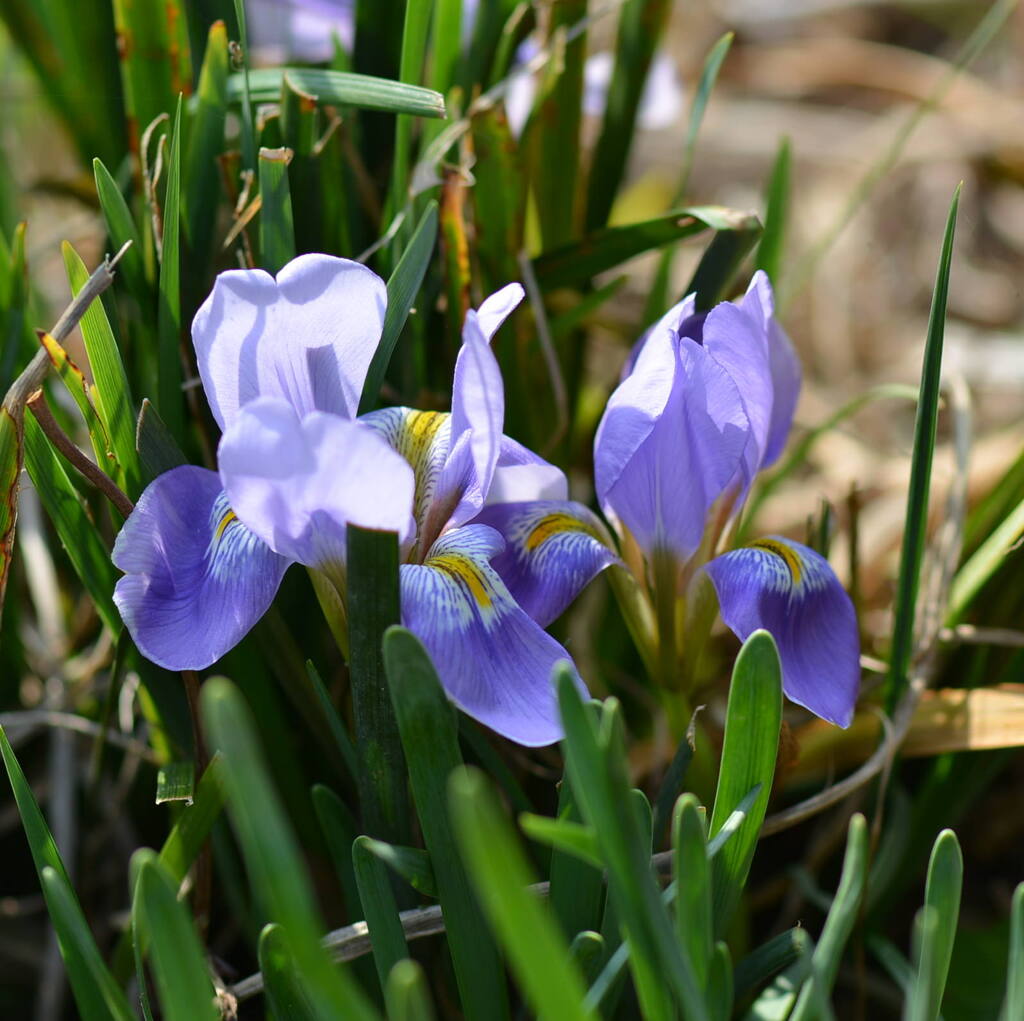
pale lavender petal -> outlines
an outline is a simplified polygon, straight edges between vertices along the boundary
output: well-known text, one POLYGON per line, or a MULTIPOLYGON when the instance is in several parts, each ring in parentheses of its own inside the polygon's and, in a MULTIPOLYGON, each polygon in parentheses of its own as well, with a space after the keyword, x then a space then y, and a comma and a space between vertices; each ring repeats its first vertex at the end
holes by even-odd
POLYGON ((582 504, 568 501, 535 501, 486 506, 474 522, 489 525, 497 530, 505 541, 505 549, 494 557, 492 564, 515 600, 543 628, 560 616, 593 578, 618 559, 606 530, 595 514, 582 504))
POLYGON ((735 479, 748 438, 749 424, 736 387, 726 372, 695 341, 687 337, 677 340, 674 331, 655 329, 641 353, 634 370, 611 396, 595 440, 595 476, 598 496, 603 508, 629 529, 645 553, 664 548, 685 559, 700 545, 709 509, 735 479))
POLYGON ((634 369, 639 356, 649 337, 656 333, 672 329, 678 334, 683 324, 688 324, 684 334, 700 342, 702 328, 706 313, 699 314, 695 312, 696 294, 689 294, 653 325, 647 329, 633 346, 620 373, 620 382, 626 378, 634 369))
POLYGON ((568 482, 563 472, 510 437, 502 436, 498 461, 486 500, 486 505, 537 500, 568 500, 568 482))
POLYGON ((771 633, 778 647, 783 675, 783 688, 787 696, 825 720, 846 728, 852 719, 859 686, 859 640, 854 606, 826 560, 808 547, 784 538, 770 537, 718 557, 705 566, 717 592, 723 620, 742 642, 759 627, 771 633))
POLYGON ((180 466, 158 477, 142 494, 115 541, 111 559, 125 574, 115 586, 114 600, 137 647, 151 661, 170 670, 204 669, 234 647, 269 608, 290 560, 274 553, 234 516, 216 473, 193 466, 180 466))
POLYGON ((411 515, 415 481, 409 464, 374 431, 361 423, 317 411, 300 419, 291 405, 277 398, 261 398, 243 407, 221 440, 218 455, 222 483, 239 518, 277 552, 311 567, 330 568, 344 563, 346 526, 350 523, 364 527, 397 532, 402 542, 411 541, 416 527, 411 515))
POLYGON ((554 665, 571 659, 563 647, 546 633, 517 605, 488 561, 503 547, 500 535, 484 525, 471 525, 448 532, 435 543, 423 565, 404 564, 401 569, 402 621, 423 643, 451 700, 466 713, 510 740, 526 746, 549 745, 563 737, 551 676, 554 665))
POLYGON ((213 414, 222 429, 230 427, 242 405, 260 396, 279 397, 291 403, 300 416, 316 410, 354 417, 368 367, 381 336, 387 300, 385 283, 365 266, 349 260, 311 253, 292 260, 274 278, 262 270, 231 270, 218 275, 211 293, 194 317, 192 332, 200 374, 213 414))
POLYGON ((498 460, 504 420, 504 389, 499 365, 490 347, 490 341, 494 333, 522 300, 524 292, 519 284, 510 284, 486 299, 478 311, 470 310, 467 314, 462 334, 462 345, 455 366, 451 419, 451 447, 437 486, 437 500, 455 504, 449 519, 452 526, 463 524, 475 515, 484 504, 498 460))

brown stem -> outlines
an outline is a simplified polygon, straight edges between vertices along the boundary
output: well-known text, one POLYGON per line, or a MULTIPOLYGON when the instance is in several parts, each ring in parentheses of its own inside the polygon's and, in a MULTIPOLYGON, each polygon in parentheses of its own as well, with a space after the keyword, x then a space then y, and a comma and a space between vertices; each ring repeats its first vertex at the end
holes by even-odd
POLYGON ((83 477, 103 493, 116 508, 123 518, 127 518, 135 506, 125 493, 94 463, 78 448, 62 430, 54 418, 40 389, 26 404, 50 442, 83 477))

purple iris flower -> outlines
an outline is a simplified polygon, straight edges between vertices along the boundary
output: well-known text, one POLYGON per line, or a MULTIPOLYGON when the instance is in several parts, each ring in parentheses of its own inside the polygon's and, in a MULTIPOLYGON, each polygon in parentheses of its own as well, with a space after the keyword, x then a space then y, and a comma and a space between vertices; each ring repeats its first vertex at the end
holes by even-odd
MULTIPOLYGON (((503 387, 489 339, 523 296, 518 284, 503 289, 467 315, 449 414, 393 407, 354 419, 366 371, 381 336, 387 299, 385 285, 373 272, 355 262, 321 255, 303 255, 285 266, 275 279, 261 270, 223 272, 194 319, 192 332, 202 383, 222 434, 216 472, 185 465, 159 476, 146 490, 115 541, 113 562, 126 573, 116 586, 115 603, 142 654, 169 669, 204 669, 239 642, 269 607, 287 567, 296 561, 324 574, 345 603, 345 531, 348 523, 397 532, 404 556, 400 579, 403 622, 422 639, 452 700, 468 714, 522 745, 545 745, 562 736, 549 676, 555 663, 571 657, 540 625, 548 621, 515 601, 490 562, 506 545, 487 519, 487 502, 516 500, 523 507, 542 506, 549 517, 564 503, 565 479, 558 470, 503 434, 503 387)), ((558 576, 562 560, 547 558, 539 586, 546 594, 545 608, 570 602, 588 578, 574 568, 558 576)), ((604 562, 615 557, 599 543, 604 562)))
MULTIPOLYGON (((809 548, 780 537, 763 539, 708 560, 728 535, 756 474, 779 456, 791 425, 800 386, 800 367, 790 342, 774 317, 773 298, 767 276, 758 272, 744 297, 699 314, 691 295, 671 309, 643 337, 632 354, 621 382, 610 398, 595 439, 596 490, 603 511, 619 535, 623 558, 652 604, 669 599, 668 621, 687 620, 685 603, 702 569, 715 587, 723 620, 742 641, 758 628, 768 629, 778 645, 786 695, 825 719, 845 727, 851 719, 859 682, 859 643, 853 605, 826 561, 809 548)), ((541 542, 528 557, 518 535, 527 535, 536 510, 506 506, 493 509, 488 519, 505 534, 508 546, 495 563, 516 599, 544 620, 549 575, 537 554, 546 548, 541 542)), ((567 507, 565 517, 576 517, 578 532, 564 525, 547 540, 553 553, 557 542, 562 579, 578 569, 581 577, 610 564, 595 555, 604 535, 592 520, 567 507)), ((700 634, 679 635, 683 642, 701 640, 700 634)))

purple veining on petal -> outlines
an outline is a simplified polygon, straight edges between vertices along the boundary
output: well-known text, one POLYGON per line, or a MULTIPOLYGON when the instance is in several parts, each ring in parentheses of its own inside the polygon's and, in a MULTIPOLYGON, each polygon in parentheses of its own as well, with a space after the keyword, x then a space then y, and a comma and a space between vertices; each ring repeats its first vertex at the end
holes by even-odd
POLYGON ((117 537, 112 554, 113 563, 126 574, 117 583, 113 598, 139 650, 150 660, 171 670, 205 669, 236 645, 267 610, 291 561, 274 553, 233 515, 216 473, 193 466, 180 466, 158 477, 144 492, 117 537))
POLYGON ((846 728, 852 719, 859 686, 859 639, 854 606, 826 560, 808 547, 780 537, 770 537, 718 557, 705 566, 717 592, 723 620, 742 642, 759 627, 769 631, 777 643, 782 667, 784 691, 789 698, 826 720, 846 728))

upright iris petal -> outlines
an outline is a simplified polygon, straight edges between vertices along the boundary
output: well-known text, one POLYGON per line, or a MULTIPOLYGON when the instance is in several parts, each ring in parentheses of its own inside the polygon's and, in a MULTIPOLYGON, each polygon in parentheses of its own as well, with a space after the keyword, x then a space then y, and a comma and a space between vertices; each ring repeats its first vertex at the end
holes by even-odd
POLYGON ((429 653, 450 698, 467 714, 504 736, 525 746, 543 746, 561 739, 562 733, 551 677, 554 664, 570 658, 567 652, 516 603, 489 561, 504 545, 498 533, 485 525, 473 524, 448 532, 433 545, 422 564, 406 564, 401 567, 402 622, 420 638, 429 653))
POLYGON ((150 660, 171 670, 204 669, 234 647, 267 610, 291 561, 275 553, 240 522, 230 508, 216 472, 184 465, 158 477, 144 492, 117 537, 112 554, 113 563, 126 574, 117 583, 113 598, 138 648, 150 660))
POLYGON ((667 314, 651 332, 632 371, 611 396, 595 439, 595 481, 601 506, 629 530, 646 553, 662 547, 685 559, 697 549, 703 536, 708 510, 737 475, 751 428, 734 381, 695 339, 680 335, 678 316, 686 304, 682 303, 667 314))
POLYGON ((258 396, 274 396, 288 401, 301 416, 317 409, 354 418, 368 367, 381 336, 387 299, 385 283, 374 273, 355 261, 310 253, 290 261, 274 278, 262 270, 235 270, 219 274, 212 291, 195 316, 191 330, 200 374, 213 414, 222 430, 230 426, 239 409, 258 396))
POLYGON ((705 568, 716 590, 724 622, 742 641, 760 627, 769 631, 777 643, 783 674, 783 687, 787 696, 822 718, 845 728, 851 721, 859 685, 859 641, 854 606, 826 560, 810 548, 780 537, 769 537, 715 558, 705 568))

